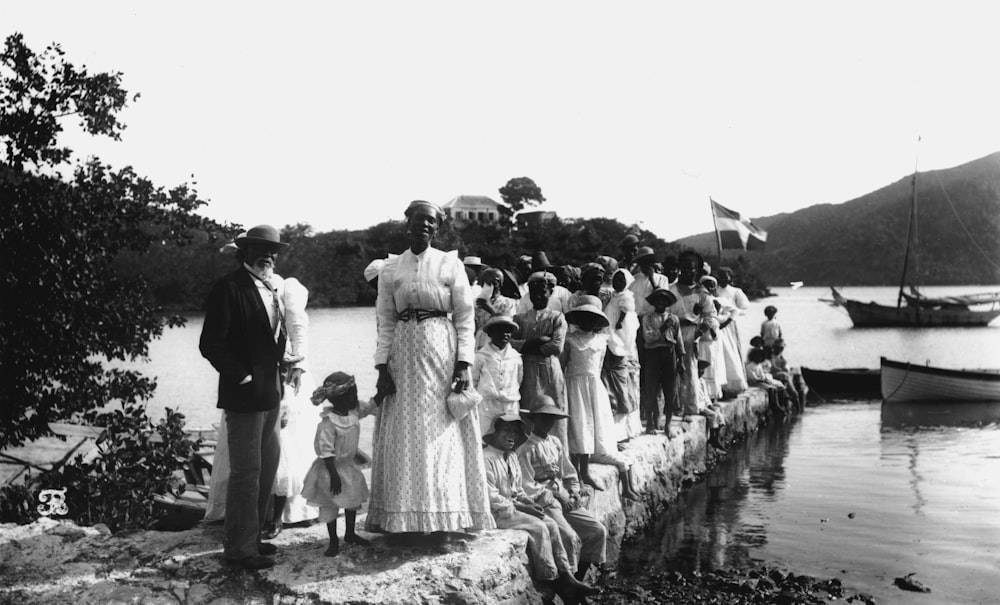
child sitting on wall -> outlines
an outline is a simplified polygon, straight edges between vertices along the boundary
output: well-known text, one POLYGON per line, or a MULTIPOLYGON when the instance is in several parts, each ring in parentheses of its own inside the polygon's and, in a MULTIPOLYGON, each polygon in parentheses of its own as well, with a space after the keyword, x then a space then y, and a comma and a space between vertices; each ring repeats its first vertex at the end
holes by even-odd
POLYGON ((527 442, 518 448, 518 457, 524 480, 523 485, 527 494, 539 503, 545 501, 540 497, 543 493, 551 504, 543 507, 546 514, 554 519, 559 527, 571 566, 576 568, 575 577, 583 582, 591 565, 599 565, 606 560, 607 529, 593 514, 582 506, 580 486, 575 470, 559 440, 549 434, 556 420, 567 417, 548 396, 541 396, 539 406, 528 414, 532 427, 532 434, 528 436, 527 442))
POLYGON ((788 409, 787 397, 783 384, 771 376, 767 369, 767 355, 762 347, 749 350, 746 366, 746 372, 749 385, 765 388, 768 392, 769 404, 771 408, 781 414, 787 413, 788 409))
POLYGON ((518 414, 504 414, 496 418, 490 430, 483 438, 485 445, 484 457, 490 505, 498 528, 523 530, 528 534, 528 553, 534 579, 548 584, 564 601, 575 602, 597 591, 594 587, 577 580, 573 573, 556 521, 545 514, 543 510, 524 490, 521 470, 515 451, 517 447, 527 439, 525 423, 518 414))

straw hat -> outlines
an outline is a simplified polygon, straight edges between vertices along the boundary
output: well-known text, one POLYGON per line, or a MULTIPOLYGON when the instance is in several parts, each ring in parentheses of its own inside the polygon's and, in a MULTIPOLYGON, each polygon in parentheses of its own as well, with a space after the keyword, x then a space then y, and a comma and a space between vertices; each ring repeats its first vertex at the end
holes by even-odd
POLYGON ((505 326, 517 331, 518 326, 513 318, 507 315, 494 315, 487 320, 484 326, 484 330, 488 331, 492 326, 505 326))
POLYGON ((467 267, 481 268, 483 265, 481 258, 477 256, 466 256, 463 260, 463 264, 467 267))
POLYGON ((555 403, 551 396, 545 394, 541 394, 536 397, 533 410, 522 411, 522 414, 530 417, 536 415, 547 415, 559 418, 568 418, 569 414, 559 408, 555 403))
POLYGON ((596 320, 601 327, 606 327, 610 325, 608 318, 603 312, 601 303, 599 297, 588 295, 584 295, 579 298, 578 305, 566 313, 566 320, 571 323, 575 323, 584 317, 589 317, 596 320))

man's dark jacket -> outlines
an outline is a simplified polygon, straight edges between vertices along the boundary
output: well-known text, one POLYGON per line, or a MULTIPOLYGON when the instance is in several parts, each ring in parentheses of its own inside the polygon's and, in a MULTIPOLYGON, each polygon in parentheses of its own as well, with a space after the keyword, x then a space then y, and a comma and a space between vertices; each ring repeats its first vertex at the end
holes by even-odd
POLYGON ((200 352, 220 373, 217 407, 238 412, 254 412, 271 410, 279 405, 282 389, 279 368, 285 349, 284 330, 276 343, 265 307, 253 278, 246 269, 241 268, 222 278, 213 288, 208 300, 200 342, 200 352), (241 385, 240 381, 249 374, 253 377, 250 383, 241 385))

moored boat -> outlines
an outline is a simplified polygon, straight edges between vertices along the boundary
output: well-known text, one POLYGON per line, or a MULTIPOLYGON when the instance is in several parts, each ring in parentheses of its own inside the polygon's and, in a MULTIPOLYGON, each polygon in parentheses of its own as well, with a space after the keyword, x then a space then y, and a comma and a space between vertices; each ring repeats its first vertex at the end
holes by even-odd
POLYGON ((963 370, 940 368, 890 360, 883 357, 881 361, 881 392, 883 400, 887 402, 981 401, 996 402, 1000 401, 1000 371, 992 370, 963 370))
POLYGON ((880 370, 876 368, 836 368, 829 370, 825 370, 803 367, 801 369, 802 376, 810 390, 820 395, 835 394, 848 394, 856 396, 876 398, 880 396, 880 370))
POLYGON ((1000 292, 991 292, 967 295, 932 297, 925 296, 912 284, 917 273, 917 227, 918 223, 917 200, 917 172, 913 171, 909 222, 898 295, 895 307, 872 302, 866 303, 846 298, 836 288, 831 287, 834 305, 844 307, 855 327, 979 327, 987 325, 1000 315, 1000 292), (911 257, 913 266, 912 275, 910 270, 911 257), (904 291, 908 283, 910 292, 904 291))

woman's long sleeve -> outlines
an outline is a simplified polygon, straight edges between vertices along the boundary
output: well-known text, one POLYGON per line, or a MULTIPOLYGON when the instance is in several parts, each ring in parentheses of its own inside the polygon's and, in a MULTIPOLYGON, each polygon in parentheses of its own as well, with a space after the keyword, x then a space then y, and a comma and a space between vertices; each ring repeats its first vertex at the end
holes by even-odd
POLYGON ((378 338, 374 360, 376 365, 388 363, 389 354, 396 326, 396 313, 394 296, 395 278, 395 272, 398 262, 398 257, 387 261, 379 277, 376 307, 378 338))

